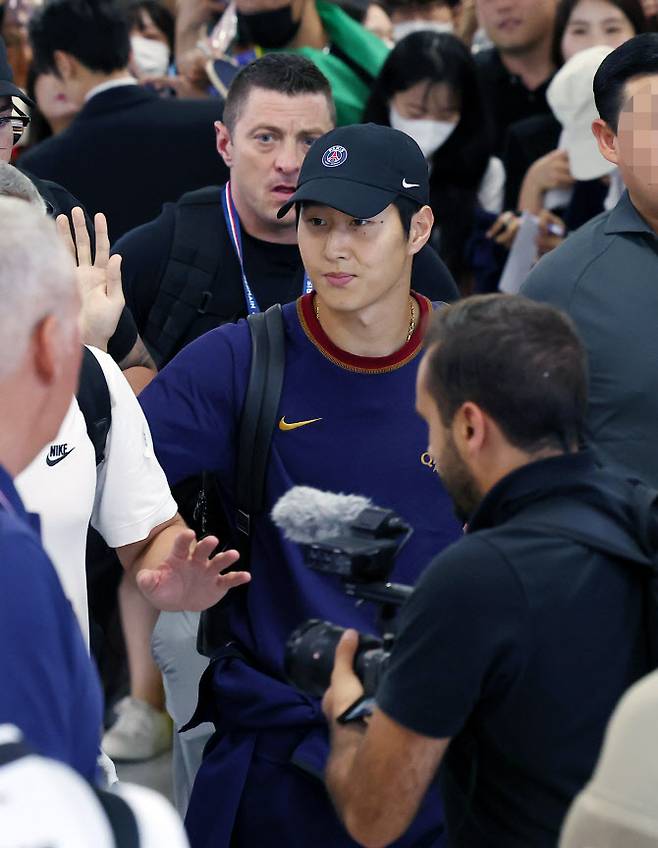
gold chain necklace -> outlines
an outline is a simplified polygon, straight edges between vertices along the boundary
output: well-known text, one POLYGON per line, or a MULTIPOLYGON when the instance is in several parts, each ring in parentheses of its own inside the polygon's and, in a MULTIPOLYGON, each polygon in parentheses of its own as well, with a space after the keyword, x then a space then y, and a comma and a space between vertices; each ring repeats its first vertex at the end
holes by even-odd
MULTIPOLYGON (((409 300, 410 304, 410 319, 407 336, 406 335, 405 344, 409 342, 412 337, 416 327, 416 320, 415 303, 414 298, 410 296, 409 300)), ((317 296, 314 299, 314 306, 316 319, 319 321, 319 308, 317 296)))

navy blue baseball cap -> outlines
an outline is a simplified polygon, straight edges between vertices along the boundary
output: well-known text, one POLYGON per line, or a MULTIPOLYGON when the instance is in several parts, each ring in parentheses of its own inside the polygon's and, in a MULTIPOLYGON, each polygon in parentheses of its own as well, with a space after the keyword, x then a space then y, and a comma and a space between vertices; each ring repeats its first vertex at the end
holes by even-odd
POLYGON ((3 39, 0 36, 0 97, 4 96, 17 97, 29 105, 33 105, 32 101, 26 95, 13 81, 13 73, 7 57, 6 47, 3 39))
POLYGON ((357 218, 369 218, 378 214, 399 196, 406 197, 421 206, 427 204, 429 199, 429 180, 427 163, 420 148, 410 136, 393 128, 370 123, 339 127, 322 136, 313 143, 302 165, 296 191, 277 213, 280 219, 287 214, 294 204, 305 201, 325 205, 357 218))

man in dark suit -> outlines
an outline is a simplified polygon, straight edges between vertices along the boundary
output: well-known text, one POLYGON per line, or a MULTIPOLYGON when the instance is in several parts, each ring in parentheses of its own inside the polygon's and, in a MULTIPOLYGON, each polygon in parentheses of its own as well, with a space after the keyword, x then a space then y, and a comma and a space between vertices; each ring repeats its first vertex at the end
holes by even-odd
POLYGON ((182 193, 227 179, 227 171, 215 151, 213 123, 221 117, 223 104, 219 99, 197 100, 164 99, 138 85, 127 69, 130 51, 129 27, 121 12, 106 0, 49 0, 33 17, 29 31, 38 70, 57 74, 64 82, 67 96, 82 109, 66 131, 45 141, 23 156, 20 166, 38 177, 56 180, 78 197, 90 213, 105 212, 112 242, 128 230, 157 216, 164 201, 175 201, 182 193))
MULTIPOLYGON (((33 106, 32 102, 13 81, 13 74, 7 58, 7 53, 4 41, 0 36, 0 164, 10 162, 13 147, 20 139, 25 129, 29 124, 29 118, 14 102, 14 98, 22 101, 21 105, 33 106)), ((114 335, 109 339, 107 350, 123 369, 138 365, 152 367, 153 363, 141 340, 138 336, 135 324, 129 310, 125 307, 114 335)), ((48 212, 53 218, 65 213, 71 220, 72 209, 82 204, 69 192, 57 183, 41 179, 29 173, 30 178, 43 199, 48 212)), ((95 246, 95 230, 90 217, 86 215, 91 244, 95 246)))

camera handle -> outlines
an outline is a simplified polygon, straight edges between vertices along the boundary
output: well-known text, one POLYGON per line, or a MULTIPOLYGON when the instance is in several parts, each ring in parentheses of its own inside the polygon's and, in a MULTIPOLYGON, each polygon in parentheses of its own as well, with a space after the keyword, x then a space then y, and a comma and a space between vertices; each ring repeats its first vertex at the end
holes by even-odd
POLYGON ((412 594, 414 588, 402 584, 392 583, 359 583, 352 581, 345 581, 344 586, 345 592, 348 596, 356 598, 360 601, 367 601, 377 604, 380 608, 379 616, 384 650, 389 650, 392 646, 395 635, 394 621, 398 610, 412 594))

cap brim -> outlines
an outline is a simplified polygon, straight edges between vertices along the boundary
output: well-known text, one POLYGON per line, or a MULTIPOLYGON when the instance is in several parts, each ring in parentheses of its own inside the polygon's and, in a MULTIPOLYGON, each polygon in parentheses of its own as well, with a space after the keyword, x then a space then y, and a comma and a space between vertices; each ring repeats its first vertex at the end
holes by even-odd
POLYGON ((588 181, 600 178, 613 172, 616 166, 604 158, 600 152, 595 138, 591 132, 587 134, 584 127, 577 130, 563 130, 559 143, 559 147, 567 151, 569 158, 569 166, 572 176, 579 181, 588 181))
POLYGON ((397 197, 398 193, 362 184, 354 181, 334 178, 319 178, 307 182, 300 186, 285 205, 280 208, 277 214, 278 219, 284 217, 297 202, 312 202, 325 205, 356 218, 369 218, 378 214, 384 209, 397 197))
POLYGON ((25 103, 30 106, 34 105, 33 101, 16 85, 8 81, 2 80, 4 81, 0 81, 0 97, 4 97, 8 96, 20 99, 25 103))

